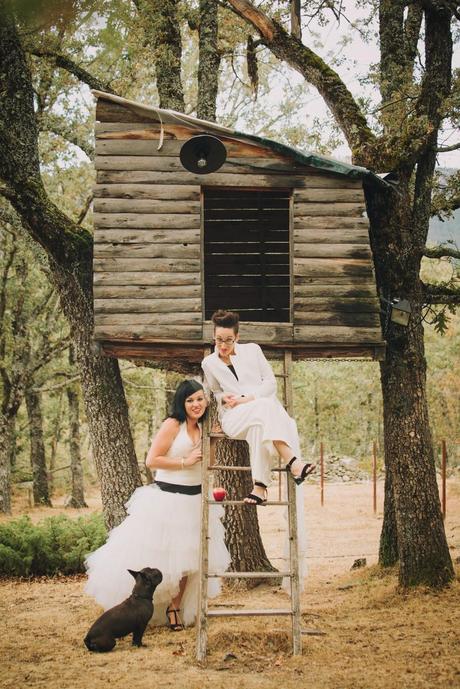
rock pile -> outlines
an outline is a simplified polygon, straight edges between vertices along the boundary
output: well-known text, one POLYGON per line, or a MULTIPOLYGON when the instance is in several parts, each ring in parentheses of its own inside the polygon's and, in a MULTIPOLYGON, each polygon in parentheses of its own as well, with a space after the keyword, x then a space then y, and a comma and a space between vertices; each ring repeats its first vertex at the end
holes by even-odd
MULTIPOLYGON (((352 457, 332 455, 325 455, 324 460, 324 473, 325 481, 330 482, 362 482, 371 480, 371 474, 360 468, 358 460, 352 457)), ((320 468, 318 462, 316 472, 311 475, 311 480, 318 483, 320 480, 320 468)))

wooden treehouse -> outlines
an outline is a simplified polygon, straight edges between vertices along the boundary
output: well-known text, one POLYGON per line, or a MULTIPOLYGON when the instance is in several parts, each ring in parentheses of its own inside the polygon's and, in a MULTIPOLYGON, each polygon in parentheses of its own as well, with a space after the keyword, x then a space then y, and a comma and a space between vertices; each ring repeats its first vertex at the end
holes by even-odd
POLYGON ((204 346, 212 341, 211 313, 218 308, 237 310, 241 317, 241 341, 255 341, 271 349, 292 350, 293 358, 342 357, 382 358, 384 349, 369 238, 363 185, 383 183, 367 170, 316 155, 306 155, 284 145, 170 111, 149 107, 102 92, 94 92, 97 99, 96 150, 97 183, 94 192, 94 220, 95 228, 94 271, 95 339, 106 354, 119 357, 140 357, 159 360, 173 359, 197 363, 202 359, 204 346), (186 169, 180 159, 184 144, 206 134, 225 146, 226 160, 217 171, 202 175, 186 169))

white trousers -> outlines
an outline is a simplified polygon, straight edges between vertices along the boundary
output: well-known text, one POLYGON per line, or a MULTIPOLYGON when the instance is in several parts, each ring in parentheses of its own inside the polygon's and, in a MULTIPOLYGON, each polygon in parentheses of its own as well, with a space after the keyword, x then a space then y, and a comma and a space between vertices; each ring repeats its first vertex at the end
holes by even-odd
POLYGON ((294 456, 300 457, 299 439, 296 422, 289 416, 284 408, 275 396, 259 398, 237 406, 232 409, 224 409, 221 418, 221 425, 224 433, 233 439, 246 440, 249 446, 250 461, 253 480, 258 481, 267 486, 271 484, 271 470, 277 461, 279 456, 273 444, 274 440, 284 441, 291 449, 294 456))

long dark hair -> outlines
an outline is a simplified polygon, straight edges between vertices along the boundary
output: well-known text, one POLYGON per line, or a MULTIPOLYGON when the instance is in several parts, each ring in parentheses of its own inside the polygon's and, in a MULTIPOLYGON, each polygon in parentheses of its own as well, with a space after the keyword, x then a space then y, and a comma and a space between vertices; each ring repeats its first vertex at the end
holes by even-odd
POLYGON ((177 388, 172 402, 170 414, 168 418, 173 418, 183 423, 187 418, 185 408, 185 400, 199 390, 204 390, 203 385, 199 382, 193 379, 188 379, 181 382, 177 388))

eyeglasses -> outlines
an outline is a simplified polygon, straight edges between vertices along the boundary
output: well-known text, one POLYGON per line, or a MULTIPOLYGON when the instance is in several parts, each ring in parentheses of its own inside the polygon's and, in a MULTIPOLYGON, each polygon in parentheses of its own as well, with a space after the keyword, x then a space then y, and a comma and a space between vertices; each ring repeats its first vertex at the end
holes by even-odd
POLYGON ((236 340, 235 339, 235 338, 230 337, 225 339, 219 338, 221 337, 217 337, 213 339, 217 345, 221 345, 224 344, 228 346, 232 345, 236 340))

